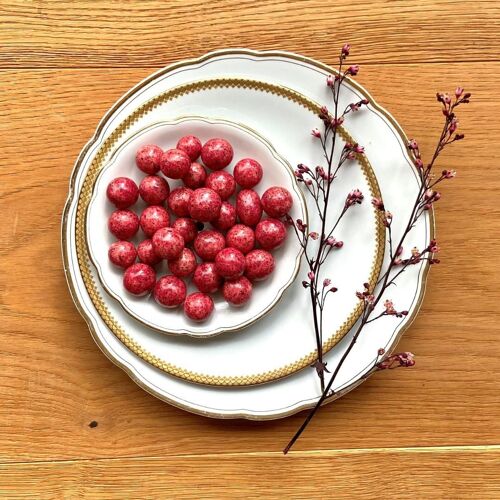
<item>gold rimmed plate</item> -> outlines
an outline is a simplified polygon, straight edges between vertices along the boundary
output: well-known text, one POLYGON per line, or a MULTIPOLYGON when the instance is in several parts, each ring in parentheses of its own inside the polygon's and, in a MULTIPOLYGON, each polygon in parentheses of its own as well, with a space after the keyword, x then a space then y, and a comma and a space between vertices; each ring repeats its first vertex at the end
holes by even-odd
MULTIPOLYGON (((292 374, 310 365, 315 359, 314 343, 309 319, 310 305, 299 279, 294 282, 282 299, 259 321, 247 327, 238 336, 222 335, 201 344, 189 338, 167 337, 147 328, 124 311, 115 299, 111 299, 96 278, 97 274, 89 259, 85 237, 86 210, 97 178, 118 145, 127 137, 162 118, 167 119, 193 112, 226 118, 230 110, 242 120, 232 117, 231 122, 245 121, 250 129, 256 127, 263 136, 270 137, 278 153, 294 166, 302 160, 313 166, 322 162, 321 152, 309 131, 317 124, 318 104, 285 87, 249 79, 225 78, 191 82, 160 93, 129 114, 97 148, 83 176, 79 190, 75 225, 76 249, 84 285, 98 314, 118 340, 138 356, 163 372, 191 382, 221 386, 245 386, 274 381, 292 374)), ((336 259, 331 259, 332 278, 339 289, 331 306, 325 312, 326 333, 324 343, 325 353, 335 346, 356 322, 361 309, 355 294, 358 283, 377 280, 384 252, 384 232, 379 217, 370 204, 353 216, 344 218, 334 236, 350 243, 342 250, 342 265, 334 266, 336 259)), ((332 203, 332 217, 341 210, 347 193, 354 188, 360 188, 368 196, 380 196, 377 180, 367 158, 363 156, 341 171, 337 183, 339 194, 332 203)), ((342 141, 353 141, 347 130, 341 130, 342 141)))
MULTIPOLYGON (((206 113, 202 111, 205 104, 201 99, 185 100, 172 107, 172 99, 161 105, 160 100, 166 91, 184 95, 200 80, 220 80, 230 74, 232 81, 259 81, 275 89, 286 88, 287 92, 316 103, 326 103, 330 94, 324 83, 327 74, 334 71, 323 64, 299 55, 280 51, 261 52, 244 49, 228 49, 207 54, 197 59, 175 63, 155 73, 133 88, 110 109, 77 160, 71 180, 70 193, 63 217, 63 248, 64 264, 72 297, 88 324, 94 339, 105 354, 143 388, 160 399, 191 412, 216 418, 244 418, 263 420, 283 417, 313 406, 319 394, 319 385, 314 370, 305 368, 288 377, 257 386, 224 388, 191 383, 193 374, 213 370, 213 364, 207 367, 198 355, 192 373, 176 371, 172 377, 167 370, 174 368, 152 354, 157 346, 149 344, 149 354, 138 342, 133 321, 127 322, 121 307, 111 301, 101 303, 97 294, 104 298, 105 292, 95 281, 96 275, 78 241, 86 239, 77 221, 83 217, 78 203, 89 174, 93 175, 98 163, 95 157, 97 150, 105 163, 109 151, 101 148, 114 142, 127 127, 130 133, 154 121, 173 119, 177 116, 189 114, 216 116, 248 125, 270 138, 277 150, 293 164, 297 161, 316 163, 307 141, 309 128, 317 126, 315 118, 267 99, 239 103, 237 92, 206 113), (161 109, 158 115, 134 122, 127 119, 138 109, 145 109, 153 99, 161 109), (255 113, 256 103, 263 112, 255 113)), ((398 214, 392 225, 395 236, 399 235, 406 216, 411 209, 409 202, 418 188, 418 180, 405 148, 406 136, 392 116, 375 102, 368 92, 355 82, 346 82, 341 105, 367 97, 371 101, 365 113, 351 116, 345 123, 352 137, 364 146, 380 186, 386 206, 398 214)), ((416 315, 423 297, 428 266, 424 262, 403 275, 398 288, 391 289, 391 298, 411 313, 400 320, 377 321, 367 326, 365 334, 359 338, 334 385, 335 395, 329 402, 355 387, 365 379, 375 360, 374 352, 382 346, 388 353, 416 315)), ((231 356, 245 336, 230 336, 230 351, 215 350, 212 362, 220 364, 219 376, 236 371, 231 356)), ((303 309, 303 320, 287 331, 283 343, 292 344, 300 337, 308 340, 308 348, 312 348, 314 343, 307 312, 303 309)), ((433 234, 432 213, 415 227, 410 245, 423 246, 433 234)), ((345 341, 339 342, 338 335, 326 357, 329 368, 333 369, 342 355, 351 332, 347 331, 345 341)), ((283 352, 287 347, 270 343, 262 351, 264 359, 274 352, 283 352)), ((262 369, 266 366, 253 351, 248 354, 254 369, 262 369)), ((202 344, 215 345, 228 336, 222 335, 202 344)), ((167 337, 155 333, 152 337, 178 341, 177 337, 167 337)), ((359 276, 352 274, 353 288, 359 276)), ((236 385, 241 381, 230 379, 229 383, 236 385)), ((180 360, 176 351, 171 359, 180 360)), ((271 329, 280 327, 277 320, 271 329)), ((207 382, 203 377, 194 381, 207 382)), ((356 218, 358 226, 364 222, 356 218)))
MULTIPOLYGON (((278 154, 267 140, 248 127, 225 120, 216 120, 200 117, 183 117, 173 121, 154 123, 134 133, 123 141, 111 155, 109 161, 102 169, 94 184, 92 197, 87 208, 86 230, 89 253, 102 285, 110 296, 116 299, 130 315, 145 326, 163 333, 205 338, 228 332, 240 331, 260 319, 276 305, 293 281, 299 270, 302 249, 293 233, 282 246, 273 253, 277 264, 273 273, 265 282, 256 282, 251 300, 243 307, 233 308, 225 301, 220 293, 214 295, 214 312, 207 321, 199 323, 186 318, 181 308, 167 309, 160 307, 152 297, 137 297, 125 292, 122 281, 123 271, 110 263, 106 253, 114 239, 107 229, 107 221, 114 208, 106 198, 106 188, 111 180, 120 176, 131 177, 138 185, 145 175, 135 165, 135 153, 140 146, 146 144, 156 144, 164 149, 173 148, 179 138, 193 133, 204 142, 213 137, 223 137, 233 145, 235 156, 231 165, 226 170, 232 172, 232 167, 239 159, 251 157, 263 165, 264 173, 263 179, 255 189, 261 195, 269 187, 279 185, 287 188, 292 195, 293 201, 291 216, 308 222, 307 211, 305 199, 295 180, 292 167, 278 154)), ((156 266, 157 278, 169 273, 165 261, 156 266)), ((139 215, 146 205, 140 200, 132 207, 139 215)), ((169 180, 170 189, 183 185, 181 181, 169 180)), ((133 241, 137 244, 146 237, 140 231, 133 241)), ((188 279, 188 294, 197 290, 188 279)), ((234 204, 234 197, 228 200, 234 204)), ((211 225, 207 223, 207 229, 211 229, 211 225)))

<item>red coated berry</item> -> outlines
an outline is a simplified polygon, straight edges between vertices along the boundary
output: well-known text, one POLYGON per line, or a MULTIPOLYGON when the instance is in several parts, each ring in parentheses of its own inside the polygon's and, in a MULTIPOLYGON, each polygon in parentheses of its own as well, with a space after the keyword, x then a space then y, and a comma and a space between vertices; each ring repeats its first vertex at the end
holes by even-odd
POLYGON ((207 175, 205 169, 200 163, 192 162, 189 169, 187 174, 182 179, 186 187, 193 189, 196 189, 205 185, 207 175))
POLYGON ((203 321, 207 319, 212 313, 214 308, 214 304, 211 297, 203 293, 199 292, 195 292, 187 296, 184 305, 184 311, 187 317, 195 321, 203 321))
POLYGON ((137 151, 136 156, 136 163, 139 169, 144 172, 151 175, 157 173, 160 169, 160 164, 163 151, 161 148, 155 145, 148 144, 140 147, 137 151))
POLYGON ((157 282, 154 288, 154 298, 158 304, 168 308, 173 308, 177 307, 183 303, 185 299, 187 291, 186 285, 182 280, 175 276, 168 275, 160 278, 157 282))
POLYGON ((194 273, 193 278, 193 282, 198 289, 202 292, 207 293, 214 293, 221 287, 222 283, 222 278, 217 272, 215 267, 215 263, 211 262, 205 262, 198 265, 194 273))
POLYGON ((150 206, 145 208, 141 215, 140 220, 140 224, 143 231, 148 237, 152 237, 159 229, 167 227, 170 225, 170 217, 168 211, 164 207, 160 206, 150 206))
POLYGON ((143 263, 136 263, 126 269, 123 279, 123 283, 126 290, 131 293, 139 296, 147 294, 153 289, 156 281, 156 273, 152 267, 143 263))
POLYGON ((242 276, 241 277, 231 280, 226 281, 223 286, 223 295, 225 300, 229 303, 233 305, 238 306, 245 304, 251 297, 253 288, 251 283, 246 277, 242 276))
POLYGON ((185 248, 181 252, 180 256, 175 259, 168 261, 168 267, 171 273, 176 276, 181 278, 189 276, 193 273, 197 265, 196 258, 192 250, 185 248))
POLYGON ((244 254, 246 254, 251 251, 254 247, 255 243, 255 235, 253 229, 249 227, 242 224, 236 224, 227 232, 226 237, 226 246, 235 248, 239 250, 244 254))
POLYGON ((236 189, 236 184, 235 180, 232 175, 225 171, 216 171, 209 174, 206 180, 205 186, 209 188, 214 190, 220 196, 222 200, 226 200, 231 197, 234 193, 236 189))
POLYGON ((218 274, 227 279, 233 279, 242 275, 245 269, 245 258, 242 252, 234 248, 224 248, 215 256, 215 266, 218 274))
POLYGON ((199 221, 206 222, 216 219, 219 215, 222 203, 220 196, 214 191, 208 188, 199 188, 194 191, 190 199, 189 208, 190 216, 194 219, 199 221))
POLYGON ((151 266, 158 264, 162 259, 155 253, 151 239, 147 239, 140 242, 137 248, 137 253, 140 261, 151 266))
POLYGON ((194 241, 194 249, 201 259, 205 261, 213 261, 218 253, 225 247, 225 238, 221 233, 211 230, 204 230, 198 234, 194 241))
POLYGON ((188 173, 191 163, 189 156, 184 151, 177 149, 171 149, 166 151, 162 154, 160 166, 162 172, 166 177, 174 179, 181 179, 188 173))
POLYGON ((292 196, 286 188, 275 186, 266 190, 262 196, 262 205, 264 210, 270 217, 279 218, 287 214, 290 210, 293 204, 292 196))
POLYGON ((236 222, 236 211, 235 207, 228 202, 224 201, 221 206, 220 212, 218 217, 210 222, 214 227, 222 231, 230 229, 236 222))
POLYGON ((183 238, 186 244, 190 243, 194 240, 198 233, 196 222, 192 219, 188 218, 179 218, 174 221, 172 226, 175 230, 179 232, 183 238))
POLYGON ((167 227, 159 230, 154 234, 152 240, 155 253, 163 259, 171 260, 177 258, 181 253, 185 245, 184 240, 180 234, 175 229, 167 227))
POLYGON ((244 224, 250 226, 255 226, 260 221, 262 214, 262 205, 259 196, 255 191, 248 189, 244 189, 238 193, 236 203, 236 210, 239 220, 244 224))
POLYGON ((139 228, 139 218, 132 210, 116 210, 111 215, 108 222, 109 231, 119 240, 129 240, 136 234, 139 228))
POLYGON ((181 217, 185 217, 189 215, 189 211, 190 199, 193 192, 191 189, 184 187, 178 187, 171 192, 168 198, 168 205, 170 209, 176 216, 181 217))
POLYGON ((287 234, 285 225, 280 220, 269 218, 259 222, 255 230, 255 235, 257 241, 263 249, 268 250, 278 248, 283 243, 286 238, 287 234))
POLYGON ((233 157, 233 149, 229 142, 223 139, 215 138, 207 141, 203 146, 201 152, 201 157, 204 164, 211 170, 220 170, 229 165, 233 157))
POLYGON ((109 246, 108 254, 109 260, 115 265, 126 269, 135 262, 137 255, 137 251, 135 247, 131 242, 125 241, 116 241, 109 246))
POLYGON ((125 177, 119 177, 112 180, 108 185, 106 193, 108 198, 117 208, 124 209, 130 207, 137 201, 139 194, 139 190, 136 184, 132 179, 125 177))
POLYGON ((257 249, 248 253, 245 257, 245 276, 252 281, 262 280, 268 277, 273 271, 275 267, 275 261, 273 256, 268 251, 257 249))
POLYGON ((188 135, 181 138, 177 143, 176 148, 185 152, 189 157, 191 161, 195 161, 199 156, 201 152, 202 146, 201 141, 197 137, 192 135, 188 135))
POLYGON ((161 177, 155 175, 151 175, 144 178, 141 182, 139 188, 139 192, 142 199, 149 205, 159 205, 163 204, 169 195, 170 189, 166 180, 161 177))
POLYGON ((261 165, 257 161, 250 158, 246 158, 241 160, 235 165, 233 174, 236 181, 242 188, 247 189, 253 188, 255 186, 260 182, 263 176, 263 170, 261 165))

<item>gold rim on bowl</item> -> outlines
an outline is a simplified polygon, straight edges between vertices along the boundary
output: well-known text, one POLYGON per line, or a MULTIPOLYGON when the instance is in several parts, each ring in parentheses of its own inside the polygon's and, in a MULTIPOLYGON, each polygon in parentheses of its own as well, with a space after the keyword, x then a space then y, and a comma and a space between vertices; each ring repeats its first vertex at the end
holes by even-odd
POLYGON ((149 322, 130 308, 123 300, 122 296, 112 290, 105 280, 101 265, 93 252, 90 242, 90 206, 96 201, 97 193, 96 186, 100 177, 106 169, 114 164, 119 154, 126 146, 140 135, 162 126, 172 126, 191 121, 202 122, 212 125, 225 125, 239 130, 252 137, 266 147, 275 160, 281 164, 291 181, 293 189, 300 201, 300 210, 302 219, 308 224, 307 203, 294 175, 294 170, 286 159, 279 155, 270 142, 260 134, 248 126, 225 119, 215 119, 192 115, 179 117, 175 120, 159 121, 142 128, 132 134, 113 151, 95 179, 92 189, 91 198, 88 204, 85 229, 86 241, 89 257, 97 271, 99 282, 106 292, 117 301, 124 310, 136 320, 147 327, 164 334, 187 336, 200 339, 213 337, 223 333, 238 332, 258 321, 273 309, 281 300, 285 292, 293 282, 298 274, 303 253, 302 246, 298 249, 292 273, 285 284, 281 285, 272 301, 256 315, 241 323, 230 327, 218 327, 207 333, 196 333, 191 330, 182 328, 175 330, 170 330, 166 328, 161 328, 149 322))

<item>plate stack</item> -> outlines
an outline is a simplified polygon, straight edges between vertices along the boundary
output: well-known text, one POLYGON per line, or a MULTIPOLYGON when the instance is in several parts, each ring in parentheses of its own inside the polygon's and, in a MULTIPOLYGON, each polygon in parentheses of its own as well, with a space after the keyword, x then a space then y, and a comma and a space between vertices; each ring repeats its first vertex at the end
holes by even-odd
MULTIPOLYGON (((218 418, 242 417, 259 420, 279 418, 312 406, 320 394, 319 379, 310 365, 316 360, 315 341, 309 298, 302 285, 306 273, 300 246, 291 233, 285 245, 275 252, 276 270, 267 281, 256 284, 252 300, 242 308, 232 308, 219 297, 214 295, 215 312, 206 323, 193 323, 181 311, 160 309, 151 298, 133 298, 123 290, 120 273, 109 264, 106 253, 112 239, 105 229, 111 209, 105 198, 105 189, 112 177, 123 176, 140 179, 132 157, 140 145, 154 143, 165 149, 173 147, 179 138, 192 133, 204 141, 213 137, 224 137, 234 145, 235 159, 254 156, 264 167, 263 181, 255 188, 260 195, 272 184, 287 187, 294 199, 292 217, 308 221, 310 230, 320 229, 313 200, 294 179, 293 168, 300 163, 314 167, 323 163, 322 150, 310 131, 320 125, 318 115, 321 105, 329 103, 330 92, 325 82, 332 69, 315 61, 286 52, 259 52, 237 49, 216 52, 164 68, 133 88, 112 107, 77 160, 71 180, 69 197, 64 211, 62 240, 65 270, 72 296, 98 345, 109 358, 128 373, 141 387, 159 398, 191 412, 218 418)), ((392 229, 396 241, 410 213, 419 186, 417 175, 406 153, 406 137, 392 116, 375 103, 368 93, 353 81, 345 81, 339 108, 366 98, 371 102, 365 110, 347 115, 341 134, 342 141, 362 144, 366 154, 342 169, 336 181, 331 213, 339 212, 349 191, 360 189, 366 198, 361 210, 351 210, 335 231, 335 239, 344 241, 344 247, 328 260, 324 272, 338 288, 324 312, 324 350, 330 371, 339 360, 362 310, 355 293, 366 281, 375 286, 384 267, 385 229, 369 199, 382 197, 387 208, 395 213, 392 229)), ((423 295, 428 265, 424 261, 405 272, 389 297, 410 312, 398 321, 386 318, 368 325, 338 375, 334 388, 337 397, 358 385, 373 366, 379 347, 389 352, 418 311, 423 295)), ((411 234, 411 246, 423 247, 433 234, 432 215, 426 215, 411 234)))

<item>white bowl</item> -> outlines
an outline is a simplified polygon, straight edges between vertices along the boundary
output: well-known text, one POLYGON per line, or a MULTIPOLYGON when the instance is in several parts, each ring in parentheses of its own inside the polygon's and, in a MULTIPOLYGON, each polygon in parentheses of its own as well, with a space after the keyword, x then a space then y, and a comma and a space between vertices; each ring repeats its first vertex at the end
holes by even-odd
MULTIPOLYGON (((208 321, 197 323, 186 318, 181 307, 176 309, 166 309, 157 304, 152 296, 138 297, 128 293, 123 286, 123 271, 109 262, 107 253, 110 245, 115 239, 107 227, 108 218, 115 208, 106 198, 106 188, 111 180, 119 176, 129 177, 139 184, 145 174, 135 166, 135 155, 138 148, 145 144, 156 144, 164 149, 173 148, 182 136, 190 134, 196 135, 203 143, 213 137, 225 138, 233 145, 234 158, 227 170, 232 172, 232 167, 239 159, 250 157, 258 161, 264 168, 263 180, 254 188, 260 196, 270 186, 278 185, 287 188, 292 194, 294 203, 290 215, 307 221, 307 212, 305 200, 295 180, 291 166, 277 153, 269 142, 249 128, 232 122, 198 117, 184 117, 175 121, 159 122, 142 129, 132 135, 118 147, 97 178, 87 213, 87 239, 89 252, 103 286, 110 295, 115 298, 132 317, 151 328, 164 333, 186 335, 197 337, 210 337, 221 333, 240 330, 260 319, 278 302, 298 274, 302 250, 293 232, 289 230, 288 238, 282 247, 273 252, 276 262, 275 270, 266 281, 255 283, 253 295, 250 301, 242 307, 234 307, 228 304, 219 293, 213 295, 215 309, 208 321)), ((157 276, 169 274, 166 262, 157 265, 157 276)), ((145 205, 140 199, 132 208, 139 216, 145 205)), ((141 230, 132 241, 136 244, 146 238, 141 230)), ((171 190, 183 183, 168 179, 171 190)), ((189 293, 196 290, 190 279, 186 279, 189 293)), ((205 228, 211 228, 210 224, 205 224, 205 228)))

